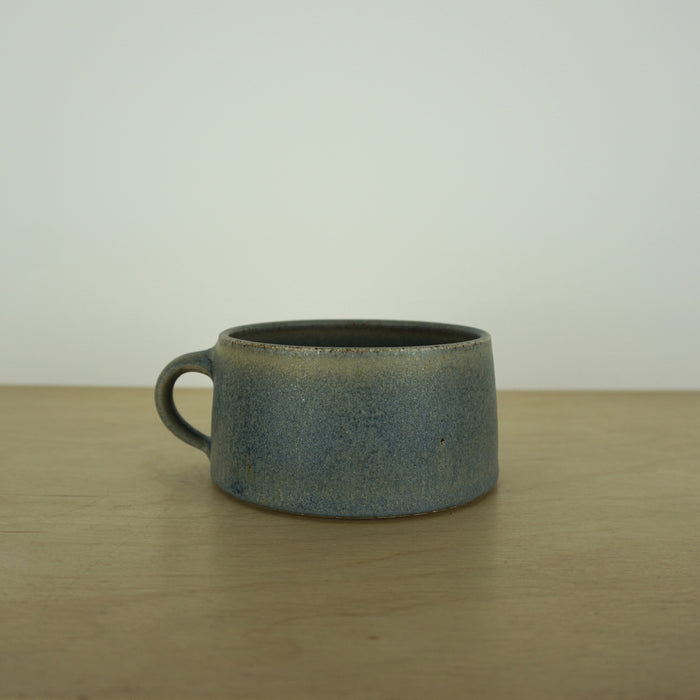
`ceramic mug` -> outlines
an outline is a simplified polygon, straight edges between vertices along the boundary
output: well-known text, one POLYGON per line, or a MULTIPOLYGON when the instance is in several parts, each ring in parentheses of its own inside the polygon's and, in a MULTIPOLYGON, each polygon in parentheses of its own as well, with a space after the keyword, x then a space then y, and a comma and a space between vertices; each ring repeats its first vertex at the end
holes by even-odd
POLYGON ((434 323, 368 320, 326 320, 270 323, 241 326, 222 332, 213 348, 180 356, 166 366, 158 379, 155 392, 156 405, 163 423, 179 438, 203 451, 210 458, 212 479, 220 488, 242 500, 282 511, 321 516, 358 518, 399 516, 441 510, 468 502, 491 490, 498 478, 497 410, 491 338, 484 330, 462 326, 434 323), (189 371, 207 374, 213 382, 211 438, 196 430, 179 415, 172 397, 176 378, 189 371))

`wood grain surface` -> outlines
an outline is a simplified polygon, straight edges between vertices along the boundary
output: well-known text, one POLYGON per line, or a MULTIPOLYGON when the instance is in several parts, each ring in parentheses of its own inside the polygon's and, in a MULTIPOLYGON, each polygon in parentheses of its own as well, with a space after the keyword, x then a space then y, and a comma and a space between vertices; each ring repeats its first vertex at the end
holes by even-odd
MULTIPOLYGON (((209 479, 205 455, 177 441, 158 421, 148 389, 0 388, 0 697, 169 697, 283 698, 700 698, 700 393, 500 393, 501 478, 497 489, 475 504, 441 514, 383 521, 338 521, 279 514, 243 504, 218 490, 209 479)), ((176 397, 183 413, 200 427, 208 424, 209 391, 179 390, 176 397)))

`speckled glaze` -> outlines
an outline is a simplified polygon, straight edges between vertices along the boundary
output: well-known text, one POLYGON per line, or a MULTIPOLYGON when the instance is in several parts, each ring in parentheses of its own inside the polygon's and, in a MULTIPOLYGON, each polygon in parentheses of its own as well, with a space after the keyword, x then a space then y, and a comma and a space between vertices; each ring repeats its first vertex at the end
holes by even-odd
POLYGON ((461 326, 421 322, 333 320, 284 322, 243 326, 222 332, 214 348, 181 356, 166 366, 156 384, 156 405, 163 422, 177 436, 210 456, 212 478, 220 488, 245 501, 279 510, 319 516, 357 518, 401 516, 445 509, 470 501, 491 490, 498 478, 498 448, 495 382, 490 335, 482 330, 461 326), (174 407, 172 392, 177 377, 191 370, 209 375, 214 383, 211 439, 187 424, 174 407))

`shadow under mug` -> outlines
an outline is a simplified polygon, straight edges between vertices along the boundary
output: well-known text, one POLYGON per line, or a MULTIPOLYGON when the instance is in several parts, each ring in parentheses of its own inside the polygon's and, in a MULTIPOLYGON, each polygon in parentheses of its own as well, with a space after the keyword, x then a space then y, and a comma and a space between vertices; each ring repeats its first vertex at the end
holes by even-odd
POLYGON ((180 356, 167 365, 158 378, 154 397, 161 420, 178 437, 209 455, 212 479, 221 489, 245 501, 283 511, 320 516, 357 518, 401 516, 441 510, 468 502, 491 490, 498 478, 498 446, 495 380, 490 334, 465 326, 421 322, 366 320, 323 320, 269 323, 241 326, 222 332, 213 348, 180 356), (174 405, 173 388, 178 376, 191 371, 208 375, 214 381, 211 437, 202 434, 183 419, 174 405))

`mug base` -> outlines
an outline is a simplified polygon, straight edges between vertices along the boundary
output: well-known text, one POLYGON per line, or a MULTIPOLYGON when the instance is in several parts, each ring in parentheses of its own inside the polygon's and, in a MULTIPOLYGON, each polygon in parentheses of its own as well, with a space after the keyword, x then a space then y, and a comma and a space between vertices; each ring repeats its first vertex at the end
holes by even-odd
POLYGON ((281 508, 244 499, 239 495, 232 492, 213 480, 213 485, 220 491, 242 504, 249 507, 279 514, 333 520, 392 520, 396 519, 447 513, 470 506, 475 505, 480 502, 496 490, 497 483, 492 484, 489 488, 472 498, 453 504, 432 509, 418 510, 414 512, 367 514, 341 514, 310 512, 281 508))

